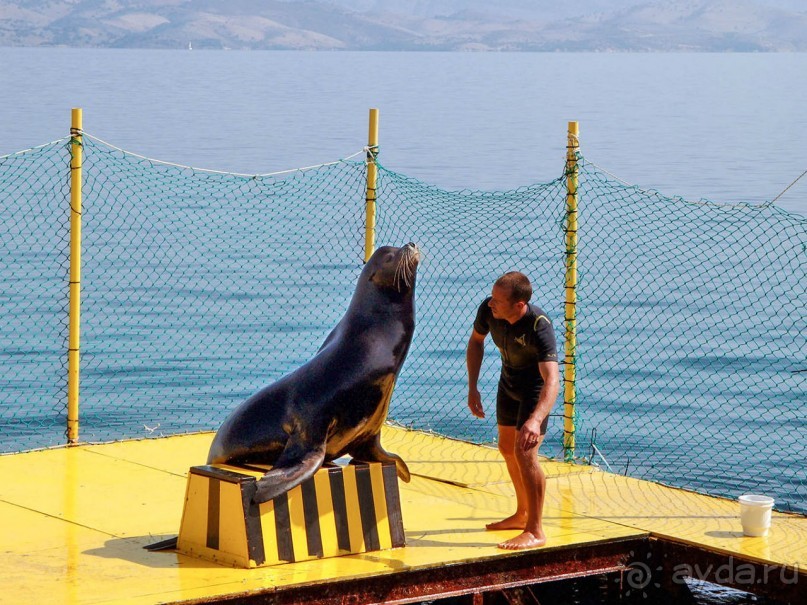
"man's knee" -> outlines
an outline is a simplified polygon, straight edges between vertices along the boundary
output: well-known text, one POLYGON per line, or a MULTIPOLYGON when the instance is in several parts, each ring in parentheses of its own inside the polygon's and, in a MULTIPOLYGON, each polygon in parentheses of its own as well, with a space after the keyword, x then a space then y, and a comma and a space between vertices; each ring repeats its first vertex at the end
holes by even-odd
POLYGON ((514 455, 520 466, 525 467, 532 467, 539 466, 538 461, 538 451, 543 441, 543 437, 541 437, 536 444, 536 445, 528 449, 523 448, 518 446, 514 448, 514 455))
POLYGON ((520 467, 528 466, 533 459, 536 459, 537 455, 537 452, 535 448, 531 448, 528 450, 519 447, 515 449, 514 455, 520 467))

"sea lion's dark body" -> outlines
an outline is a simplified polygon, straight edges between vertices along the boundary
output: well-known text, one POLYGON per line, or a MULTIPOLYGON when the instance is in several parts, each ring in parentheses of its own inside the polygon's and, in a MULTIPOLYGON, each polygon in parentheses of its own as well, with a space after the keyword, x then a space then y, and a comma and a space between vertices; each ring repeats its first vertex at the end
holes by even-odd
POLYGON ((384 451, 380 444, 380 430, 386 419, 394 384, 409 349, 415 325, 414 293, 415 271, 419 256, 416 246, 410 244, 401 248, 384 247, 376 251, 363 269, 347 312, 309 362, 253 395, 232 412, 217 432, 210 449, 207 463, 262 463, 274 466, 259 482, 255 500, 263 502, 289 490, 314 474, 324 462, 349 454, 356 460, 395 462, 400 476, 408 482, 409 473, 405 463, 397 456, 384 451), (401 278, 402 267, 407 273, 401 278))

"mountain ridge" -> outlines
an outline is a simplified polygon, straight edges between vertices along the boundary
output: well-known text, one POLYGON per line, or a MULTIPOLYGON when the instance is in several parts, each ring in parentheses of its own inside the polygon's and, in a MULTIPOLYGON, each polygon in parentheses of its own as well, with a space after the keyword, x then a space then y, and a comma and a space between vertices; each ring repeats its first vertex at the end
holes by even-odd
POLYGON ((480 0, 333 0, 231 0, 226 3, 215 0, 0 0, 0 46, 54 46, 122 48, 176 48, 217 49, 286 50, 343 50, 655 52, 697 51, 702 52, 807 52, 807 9, 795 0, 593 0, 572 5, 541 0, 527 3, 511 0, 499 0, 496 5, 480 0))

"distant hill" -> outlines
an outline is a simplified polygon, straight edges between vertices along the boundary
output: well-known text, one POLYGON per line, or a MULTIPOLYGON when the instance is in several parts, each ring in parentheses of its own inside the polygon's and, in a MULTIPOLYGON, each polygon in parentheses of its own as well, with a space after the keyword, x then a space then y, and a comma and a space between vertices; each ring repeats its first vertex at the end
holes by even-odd
POLYGON ((803 0, 591 0, 565 3, 554 0, 97 0, 0 0, 0 46, 49 46, 135 48, 254 49, 369 50, 577 51, 807 51, 807 2, 803 0))

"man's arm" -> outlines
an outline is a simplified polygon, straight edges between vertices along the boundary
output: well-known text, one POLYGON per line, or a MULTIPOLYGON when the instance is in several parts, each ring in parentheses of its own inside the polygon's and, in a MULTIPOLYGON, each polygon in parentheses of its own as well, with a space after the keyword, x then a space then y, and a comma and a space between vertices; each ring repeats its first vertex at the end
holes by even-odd
POLYGON ((538 368, 544 382, 534 411, 522 427, 519 433, 519 446, 524 449, 528 449, 534 446, 541 437, 540 428, 544 420, 550 413, 559 393, 559 370, 557 361, 538 362, 538 368))
POLYGON ((484 345, 485 335, 479 333, 473 329, 469 340, 466 352, 466 362, 468 374, 468 406, 474 416, 480 418, 484 418, 485 414, 481 401, 481 396, 478 390, 478 380, 484 355, 484 345))

